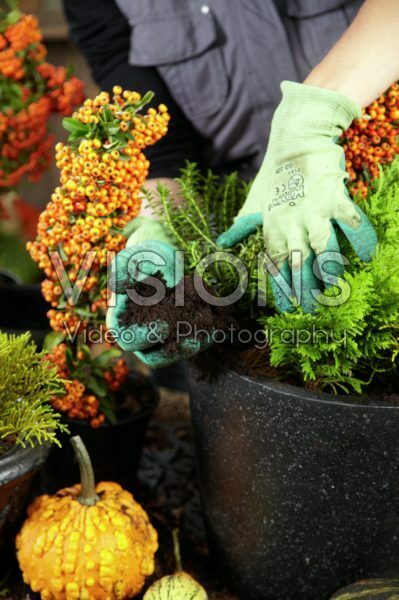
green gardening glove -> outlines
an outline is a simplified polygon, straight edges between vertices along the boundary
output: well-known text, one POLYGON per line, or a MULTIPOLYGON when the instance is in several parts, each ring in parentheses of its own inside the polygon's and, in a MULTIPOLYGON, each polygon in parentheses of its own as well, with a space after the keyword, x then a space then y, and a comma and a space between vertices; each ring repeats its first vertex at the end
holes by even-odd
POLYGON ((335 227, 340 227, 361 260, 370 261, 375 253, 377 241, 372 225, 359 207, 350 199, 346 186, 345 158, 343 148, 337 143, 339 137, 361 113, 360 108, 349 99, 336 92, 314 86, 285 81, 281 86, 283 98, 274 115, 266 156, 249 194, 232 227, 219 237, 218 242, 221 247, 231 247, 244 239, 262 225, 271 284, 277 307, 282 311, 291 311, 299 303, 307 313, 315 310, 322 280, 326 286, 335 285, 343 274, 346 260, 340 253, 335 227))
POLYGON ((173 353, 168 352, 165 343, 170 333, 168 323, 160 320, 146 324, 132 324, 128 326, 120 325, 120 317, 124 314, 129 303, 134 301, 129 293, 135 282, 142 281, 157 273, 161 274, 166 286, 171 289, 180 283, 184 275, 184 266, 182 256, 176 254, 176 249, 166 229, 156 220, 146 217, 137 217, 125 228, 125 235, 130 236, 125 249, 118 253, 113 261, 109 285, 113 293, 106 320, 107 328, 113 332, 120 347, 124 350, 133 352, 146 364, 152 368, 163 367, 188 358, 205 349, 210 345, 211 334, 203 340, 186 339, 180 344, 177 351, 173 353))

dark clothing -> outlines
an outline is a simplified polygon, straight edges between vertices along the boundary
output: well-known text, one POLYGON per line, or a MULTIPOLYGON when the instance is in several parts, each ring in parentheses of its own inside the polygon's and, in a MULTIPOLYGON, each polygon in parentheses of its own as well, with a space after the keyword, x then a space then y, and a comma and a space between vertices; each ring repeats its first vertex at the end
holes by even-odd
POLYGON ((301 82, 341 36, 359 9, 361 0, 116 0, 119 10, 112 0, 64 0, 66 13, 71 27, 71 36, 85 54, 97 81, 104 90, 115 84, 142 92, 152 88, 156 93, 156 103, 164 102, 170 109, 172 119, 169 135, 147 153, 152 163, 152 176, 175 176, 186 158, 218 170, 231 170, 238 167, 242 176, 253 177, 260 165, 265 151, 272 115, 280 99, 280 82, 285 79, 301 82))

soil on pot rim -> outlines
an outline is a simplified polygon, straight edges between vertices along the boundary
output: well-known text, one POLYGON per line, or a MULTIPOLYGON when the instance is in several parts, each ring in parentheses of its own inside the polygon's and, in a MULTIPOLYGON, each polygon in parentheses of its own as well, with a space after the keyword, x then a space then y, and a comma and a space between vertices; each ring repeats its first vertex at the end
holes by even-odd
POLYGON ((219 376, 222 365, 240 375, 257 379, 273 379, 282 383, 287 384, 320 393, 325 393, 338 400, 350 397, 355 400, 358 398, 359 403, 363 401, 367 403, 376 399, 391 405, 399 405, 399 379, 391 374, 381 373, 376 373, 374 378, 368 386, 364 385, 364 391, 360 395, 353 392, 346 395, 341 389, 335 393, 329 389, 321 389, 316 380, 304 385, 297 374, 291 373, 284 368, 271 366, 269 360, 269 351, 268 347, 257 348, 252 345, 238 344, 236 343, 232 345, 214 346, 203 353, 195 356, 193 360, 197 368, 197 375, 201 380, 210 381, 219 376))
MULTIPOLYGON (((138 305, 132 300, 128 303, 126 312, 119 317, 119 326, 143 325, 158 321, 169 323, 169 335, 163 346, 170 354, 174 353, 179 349, 178 332, 183 335, 182 324, 187 324, 188 332, 198 332, 195 340, 202 341, 207 340, 207 333, 214 329, 221 330, 227 330, 230 326, 238 327, 228 307, 219 307, 208 304, 199 296, 192 277, 185 276, 179 284, 174 288, 165 287, 166 292, 164 298, 154 305, 138 305), (176 296, 180 297, 181 292, 184 298, 184 305, 179 307, 176 303, 176 296)), ((154 299, 154 287, 145 280, 128 287, 144 298, 154 299)), ((153 275, 163 282, 160 272, 153 275)))
POLYGON ((0 439, 0 458, 6 453, 14 446, 15 442, 15 438, 12 436, 7 436, 6 438, 2 439, 0 439))

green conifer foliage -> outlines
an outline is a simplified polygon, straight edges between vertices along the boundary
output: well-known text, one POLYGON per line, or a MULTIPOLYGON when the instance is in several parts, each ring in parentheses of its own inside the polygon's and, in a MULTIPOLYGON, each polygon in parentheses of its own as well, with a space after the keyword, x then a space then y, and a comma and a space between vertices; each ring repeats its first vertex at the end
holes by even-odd
MULTIPOLYGON (((300 375, 304 384, 321 389, 361 393, 374 378, 383 373, 398 384, 399 314, 399 158, 394 163, 385 169, 362 206, 376 230, 379 242, 376 257, 368 264, 361 262, 350 249, 348 244, 342 243, 341 247, 350 262, 346 269, 345 280, 351 288, 350 296, 346 302, 338 306, 320 306, 314 314, 304 314, 299 308, 293 314, 277 314, 260 318, 270 336, 270 361, 273 366, 281 366, 300 375), (288 344, 284 339, 284 332, 288 330, 295 335, 285 334, 288 344), (314 339, 313 331, 320 332, 314 339), (297 343, 307 338, 311 341, 297 343)), ((333 297, 336 289, 324 295, 333 297)))
POLYGON ((38 352, 34 343, 30 338, 30 333, 17 336, 0 332, 0 454, 12 444, 17 444, 24 447, 28 445, 33 446, 37 444, 57 442, 57 433, 65 428, 60 422, 61 415, 52 410, 50 400, 55 394, 62 393, 64 388, 63 383, 58 376, 56 367, 43 360, 43 354, 38 352))

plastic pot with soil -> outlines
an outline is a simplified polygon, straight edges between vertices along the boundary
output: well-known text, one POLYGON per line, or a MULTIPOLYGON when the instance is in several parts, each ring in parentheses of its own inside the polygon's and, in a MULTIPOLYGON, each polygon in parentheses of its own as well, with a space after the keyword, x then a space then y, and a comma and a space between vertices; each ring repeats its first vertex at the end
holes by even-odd
POLYGON ((0 456, 0 575, 14 548, 14 538, 23 517, 26 506, 29 500, 29 493, 34 476, 45 460, 48 450, 45 446, 39 446, 22 448, 17 446, 12 446, 7 452, 0 456))
POLYGON ((198 463, 198 474, 211 549, 222 571, 234 589, 249 600, 328 600, 335 590, 346 583, 371 576, 397 573, 399 561, 399 452, 398 447, 399 407, 385 403, 382 395, 371 400, 346 397, 337 398, 268 379, 246 377, 219 365, 219 374, 212 381, 204 379, 203 371, 190 364, 191 408, 198 463))
MULTIPOLYGON (((138 373, 131 371, 127 380, 118 394, 118 406, 115 411, 116 417, 116 423, 103 422, 98 428, 91 427, 89 422, 82 420, 68 418, 64 419, 71 435, 79 435, 84 442, 92 458, 93 467, 98 479, 104 481, 116 481, 129 490, 132 487, 143 447, 147 428, 152 415, 158 403, 158 391, 148 378, 138 373)), ((56 447, 52 448, 48 459, 41 473, 41 484, 44 491, 50 493, 55 492, 59 489, 73 484, 76 478, 76 467, 72 448, 68 441, 69 436, 64 435, 62 439, 62 448, 56 447)))

